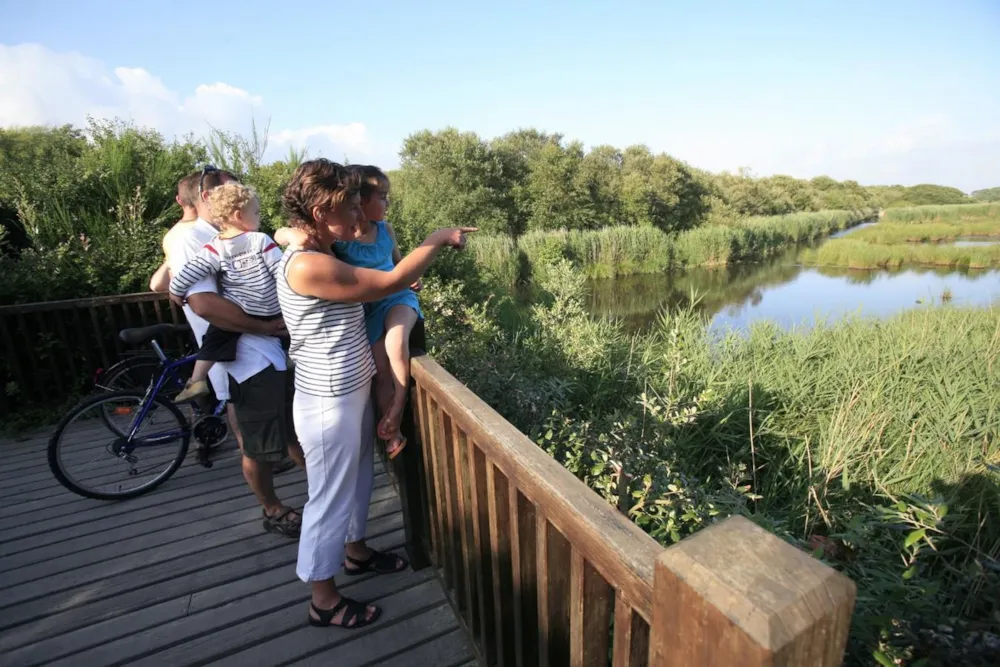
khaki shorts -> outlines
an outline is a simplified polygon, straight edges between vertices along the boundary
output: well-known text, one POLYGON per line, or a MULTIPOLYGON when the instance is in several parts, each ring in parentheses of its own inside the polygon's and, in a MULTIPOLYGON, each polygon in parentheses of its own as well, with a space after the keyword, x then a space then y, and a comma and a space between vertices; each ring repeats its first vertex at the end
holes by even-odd
POLYGON ((230 399, 243 440, 243 455, 251 459, 268 462, 282 461, 287 455, 289 443, 295 443, 295 437, 292 416, 293 374, 287 371, 278 371, 272 365, 242 383, 238 383, 230 376, 230 399))

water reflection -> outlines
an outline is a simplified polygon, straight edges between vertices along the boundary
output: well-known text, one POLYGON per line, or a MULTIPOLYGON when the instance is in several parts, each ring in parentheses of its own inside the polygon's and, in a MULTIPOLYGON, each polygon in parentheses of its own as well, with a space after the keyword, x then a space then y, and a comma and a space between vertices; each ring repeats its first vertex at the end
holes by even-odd
POLYGON ((1000 271, 961 272, 950 269, 906 269, 895 271, 864 271, 844 269, 801 267, 785 260, 769 265, 744 266, 718 270, 696 269, 670 274, 636 276, 590 282, 589 310, 595 315, 620 318, 632 329, 650 327, 661 308, 689 305, 692 290, 701 298, 698 307, 712 316, 711 328, 720 330, 746 328, 754 321, 767 320, 786 328, 857 314, 868 317, 887 317, 907 309, 945 300, 958 305, 989 305, 1000 298, 1000 271))

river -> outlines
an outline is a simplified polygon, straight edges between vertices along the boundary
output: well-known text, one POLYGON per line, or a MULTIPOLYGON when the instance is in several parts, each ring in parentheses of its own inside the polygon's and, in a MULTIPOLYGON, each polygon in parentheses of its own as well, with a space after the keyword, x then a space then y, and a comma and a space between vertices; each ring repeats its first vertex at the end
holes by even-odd
POLYGON ((698 307, 711 316, 711 328, 717 330, 746 329, 754 322, 766 320, 785 328, 812 325, 820 321, 829 322, 850 315, 885 318, 905 310, 943 302, 959 305, 987 306, 1000 300, 1000 271, 961 272, 956 270, 911 268, 894 271, 804 267, 796 263, 794 252, 768 264, 731 267, 720 269, 693 269, 667 274, 643 275, 591 281, 588 304, 591 314, 621 318, 629 329, 640 330, 653 324, 662 308, 688 305, 692 289, 699 299, 698 307))

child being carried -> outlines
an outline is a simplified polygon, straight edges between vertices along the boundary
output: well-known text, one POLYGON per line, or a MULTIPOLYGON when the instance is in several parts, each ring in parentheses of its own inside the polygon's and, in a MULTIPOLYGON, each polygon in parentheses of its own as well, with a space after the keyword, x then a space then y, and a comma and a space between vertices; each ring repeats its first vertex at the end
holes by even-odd
MULTIPOLYGON (((238 304, 248 316, 264 320, 281 318, 274 275, 283 252, 268 235, 258 232, 260 204, 252 188, 238 183, 227 183, 210 190, 208 201, 214 220, 219 224, 220 233, 202 248, 169 283, 170 299, 182 305, 184 296, 195 283, 209 276, 217 277, 222 296, 238 304)), ((210 325, 202 341, 191 379, 174 401, 181 404, 209 394, 207 375, 214 363, 235 360, 240 333, 221 329, 210 325)))

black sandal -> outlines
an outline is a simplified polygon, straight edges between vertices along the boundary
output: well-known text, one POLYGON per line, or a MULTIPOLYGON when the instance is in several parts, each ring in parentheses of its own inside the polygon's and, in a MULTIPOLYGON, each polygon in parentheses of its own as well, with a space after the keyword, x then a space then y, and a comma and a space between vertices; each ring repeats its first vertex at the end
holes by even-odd
POLYGON ((371 554, 367 560, 360 561, 347 556, 344 568, 346 576, 357 576, 370 571, 380 574, 389 574, 401 572, 410 565, 405 559, 393 553, 383 553, 371 548, 371 554), (354 569, 346 567, 348 562, 353 565, 354 569))
POLYGON ((299 537, 301 530, 301 513, 297 510, 286 507, 277 514, 270 516, 267 515, 266 510, 262 509, 263 519, 263 526, 265 531, 277 533, 291 538, 295 538, 299 537), (288 518, 291 513, 298 514, 297 518, 288 518))
POLYGON ((363 604, 352 599, 342 596, 340 602, 331 609, 327 610, 320 609, 311 603, 311 609, 319 618, 313 618, 311 614, 307 616, 309 625, 317 627, 338 627, 346 629, 355 629, 368 625, 379 618, 381 611, 378 607, 374 607, 375 611, 371 619, 366 619, 368 605, 363 604), (341 609, 345 610, 339 623, 331 623, 332 619, 341 609))

